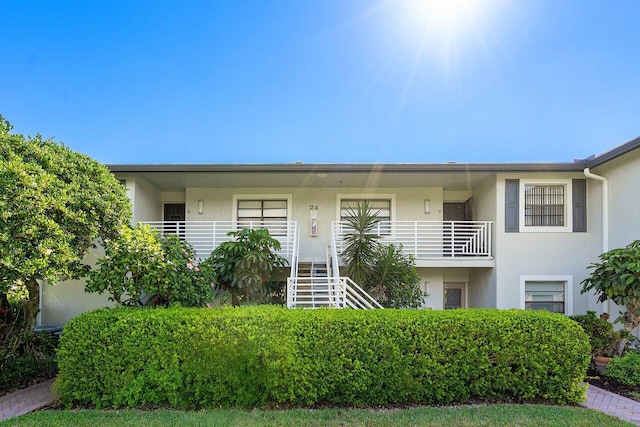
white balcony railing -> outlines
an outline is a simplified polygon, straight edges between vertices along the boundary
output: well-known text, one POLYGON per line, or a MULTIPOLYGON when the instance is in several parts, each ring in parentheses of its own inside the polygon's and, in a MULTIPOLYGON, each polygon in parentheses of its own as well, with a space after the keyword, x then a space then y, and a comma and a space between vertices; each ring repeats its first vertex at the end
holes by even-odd
MULTIPOLYGON (((404 253, 412 255, 416 260, 423 260, 461 258, 492 259, 492 222, 488 221, 380 221, 372 232, 380 237, 379 242, 387 244, 402 244, 404 253)), ((334 221, 332 225, 333 237, 338 254, 341 254, 345 244, 344 238, 351 230, 346 222, 334 221)))
POLYGON ((255 229, 268 229, 271 236, 280 242, 282 248, 277 253, 291 262, 296 249, 296 221, 290 221, 258 221, 254 222, 242 221, 142 221, 158 230, 161 235, 175 234, 192 245, 198 258, 203 259, 208 257, 213 250, 223 242, 231 241, 232 237, 226 235, 231 231, 239 231, 244 228, 255 229))

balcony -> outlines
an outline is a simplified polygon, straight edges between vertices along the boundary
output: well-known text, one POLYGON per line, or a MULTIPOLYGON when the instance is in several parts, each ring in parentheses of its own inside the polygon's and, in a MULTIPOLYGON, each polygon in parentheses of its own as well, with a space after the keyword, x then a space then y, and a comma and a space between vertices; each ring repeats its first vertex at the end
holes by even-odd
POLYGON ((144 221, 144 223, 156 228, 162 236, 169 234, 175 234, 192 245, 198 258, 203 259, 208 257, 214 249, 222 243, 233 239, 226 234, 232 231, 239 231, 244 228, 255 229, 268 229, 272 237, 280 242, 282 248, 277 253, 291 262, 296 248, 297 232, 296 221, 280 222, 259 221, 253 222, 241 221, 144 221))
MULTIPOLYGON (((414 256, 417 267, 493 267, 492 244, 492 222, 488 221, 382 221, 377 223, 373 233, 379 236, 379 242, 385 244, 403 245, 403 253, 414 256)), ((331 226, 338 255, 342 253, 345 244, 344 239, 349 232, 349 227, 346 222, 334 221, 331 226)))

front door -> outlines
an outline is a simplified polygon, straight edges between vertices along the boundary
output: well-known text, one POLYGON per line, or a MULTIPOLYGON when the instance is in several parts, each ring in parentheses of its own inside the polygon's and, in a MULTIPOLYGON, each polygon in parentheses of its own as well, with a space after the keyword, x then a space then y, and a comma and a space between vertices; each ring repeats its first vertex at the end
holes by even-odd
POLYGON ((165 233, 177 234, 179 237, 184 238, 185 232, 185 224, 184 222, 186 218, 185 213, 186 211, 184 203, 165 203, 163 217, 165 224, 163 229, 165 233))
POLYGON ((468 201, 463 203, 455 202, 443 202, 443 219, 445 222, 443 228, 443 256, 453 256, 463 250, 463 242, 456 240, 456 236, 451 221, 466 221, 471 220, 471 198, 468 201))
POLYGON ((185 213, 185 203, 165 203, 164 206, 164 215, 163 217, 164 221, 185 221, 186 218, 185 213))

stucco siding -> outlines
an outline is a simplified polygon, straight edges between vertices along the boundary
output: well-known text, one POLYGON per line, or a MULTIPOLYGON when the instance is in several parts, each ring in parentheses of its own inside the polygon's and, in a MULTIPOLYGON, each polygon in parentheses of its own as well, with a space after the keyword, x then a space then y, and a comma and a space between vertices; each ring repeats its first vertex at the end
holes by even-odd
POLYGON ((187 188, 186 195, 187 220, 222 221, 234 220, 234 195, 237 199, 256 197, 282 197, 291 199, 289 214, 291 220, 297 222, 300 239, 300 259, 316 260, 324 259, 326 245, 331 243, 331 222, 339 219, 339 197, 380 197, 392 199, 392 220, 442 220, 443 193, 441 188, 383 188, 379 189, 363 188, 331 188, 314 187, 308 188, 294 187, 292 188, 187 188), (310 236, 310 206, 317 207, 318 233, 316 237, 310 236), (430 199, 430 214, 424 212, 424 199, 430 199), (197 213, 198 199, 204 202, 204 209, 202 214, 197 213))
MULTIPOLYGON (((84 312, 99 308, 114 305, 108 300, 109 294, 100 295, 96 293, 88 293, 84 292, 85 284, 85 280, 68 280, 53 285, 46 283, 41 286, 41 304, 42 308, 39 317, 39 325, 61 325, 66 323, 73 317, 84 312)), ((103 255, 103 250, 99 248, 89 253, 82 261, 87 264, 94 265, 97 258, 103 255)))
MULTIPOLYGON (((496 265, 497 295, 496 304, 498 308, 522 308, 524 304, 520 281, 522 276, 538 276, 542 277, 571 276, 573 284, 573 313, 582 313, 590 308, 588 296, 580 294, 580 283, 587 275, 587 267, 601 246, 601 228, 593 222, 598 218, 591 214, 598 206, 592 191, 587 194, 593 200, 588 200, 588 232, 528 232, 506 233, 504 224, 505 212, 505 179, 518 179, 522 181, 541 179, 556 180, 584 179, 583 174, 558 174, 544 173, 542 174, 499 174, 496 188, 498 196, 496 226, 496 265)), ((571 215, 570 210, 566 215, 571 215)), ((588 188, 592 183, 588 182, 588 188)))
POLYGON ((637 149, 592 170, 594 173, 605 176, 609 182, 609 249, 623 247, 635 240, 640 239, 640 198, 639 194, 640 176, 640 149, 637 149))

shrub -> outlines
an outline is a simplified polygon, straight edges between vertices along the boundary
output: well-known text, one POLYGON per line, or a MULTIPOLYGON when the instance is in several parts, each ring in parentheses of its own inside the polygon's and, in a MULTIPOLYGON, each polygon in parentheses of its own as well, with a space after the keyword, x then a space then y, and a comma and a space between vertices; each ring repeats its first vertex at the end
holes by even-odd
POLYGON ((540 399, 560 403, 580 402, 586 396, 582 382, 589 358, 588 338, 576 323, 562 316, 543 312, 483 310, 429 311, 401 310, 289 310, 269 305, 209 310, 181 308, 155 310, 105 309, 81 315, 67 324, 60 341, 58 388, 65 403, 109 407, 169 405, 175 407, 235 407, 330 405, 443 404, 477 399, 523 401, 540 399))
POLYGON ((207 269, 200 269, 196 262, 193 248, 186 242, 182 241, 175 235, 160 237, 156 231, 148 226, 139 224, 134 229, 124 229, 118 238, 105 242, 105 256, 97 261, 98 269, 91 271, 86 287, 87 292, 110 293, 110 299, 121 305, 141 305, 164 306, 178 303, 184 306, 204 306, 212 299, 211 290, 211 275, 207 269))
POLYGON ((252 229, 244 228, 240 231, 226 233, 232 240, 220 244, 202 264, 203 268, 211 271, 218 290, 230 292, 233 306, 267 301, 269 293, 275 290, 270 284, 273 274, 280 268, 286 266, 288 261, 276 253, 281 247, 280 242, 271 236, 268 229, 252 229))
POLYGON ((50 378, 56 375, 56 365, 54 357, 50 356, 40 358, 36 358, 32 357, 21 357, 8 359, 0 362, 0 393, 30 385, 33 380, 40 378, 50 378))
POLYGON ((629 353, 622 357, 612 359, 607 366, 605 373, 606 376, 611 378, 622 384, 633 387, 640 386, 640 354, 636 353, 629 353))
POLYGON ((596 316, 594 311, 588 311, 583 315, 569 316, 580 325, 589 337, 591 348, 591 353, 592 357, 601 356, 613 356, 617 348, 618 343, 620 339, 620 334, 615 332, 611 323, 596 316))
POLYGON ((32 331, 28 324, 29 320, 21 314, 24 309, 21 304, 17 306, 11 305, 12 311, 11 321, 0 320, 0 391, 7 391, 28 385, 34 380, 40 378, 50 378, 56 374, 55 353, 56 341, 45 333, 32 331))

